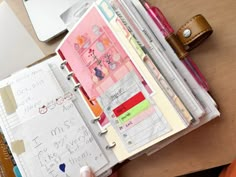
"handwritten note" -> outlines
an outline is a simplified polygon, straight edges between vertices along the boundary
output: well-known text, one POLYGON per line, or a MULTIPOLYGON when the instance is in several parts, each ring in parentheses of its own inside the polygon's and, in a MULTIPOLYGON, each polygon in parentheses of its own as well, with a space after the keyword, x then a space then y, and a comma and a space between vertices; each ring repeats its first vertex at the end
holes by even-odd
POLYGON ((26 120, 34 115, 39 112, 39 108, 43 106, 43 104, 45 104, 53 99, 58 99, 58 104, 61 100, 60 99, 61 95, 63 95, 63 92, 51 70, 49 66, 45 63, 37 66, 37 65, 31 68, 26 69, 16 74, 11 77, 11 86, 17 105, 17 113, 24 119, 22 120, 26 120))
POLYGON ((21 154, 20 157, 25 163, 32 176, 47 177, 65 176, 72 177, 78 177, 80 168, 85 165, 89 165, 95 172, 108 163, 106 158, 82 119, 79 113, 71 101, 67 101, 45 114, 40 114, 35 118, 28 121, 18 126, 12 131, 14 138, 24 141, 25 147, 25 153, 21 154))
MULTIPOLYGON (((169 132, 171 129, 168 123, 165 119, 163 115, 155 104, 151 97, 139 79, 135 72, 131 72, 125 76, 125 77, 108 89, 105 93, 100 96, 98 100, 104 111, 111 123, 118 133, 121 139, 129 152, 130 152, 163 135, 169 132), (137 98, 137 95, 141 93, 145 97, 140 99, 140 101, 136 101, 136 105, 129 103, 129 100, 133 100, 133 98, 137 98), (124 108, 125 112, 120 115, 118 113, 116 108, 124 108)), ((122 113, 123 109, 121 109, 122 113)))

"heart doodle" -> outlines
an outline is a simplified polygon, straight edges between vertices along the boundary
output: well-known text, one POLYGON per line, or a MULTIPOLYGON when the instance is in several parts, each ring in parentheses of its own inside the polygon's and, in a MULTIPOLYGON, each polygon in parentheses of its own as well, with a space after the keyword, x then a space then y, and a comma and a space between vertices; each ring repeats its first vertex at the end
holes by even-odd
POLYGON ((65 169, 66 167, 65 163, 63 163, 59 165, 59 169, 63 172, 65 173, 65 169))

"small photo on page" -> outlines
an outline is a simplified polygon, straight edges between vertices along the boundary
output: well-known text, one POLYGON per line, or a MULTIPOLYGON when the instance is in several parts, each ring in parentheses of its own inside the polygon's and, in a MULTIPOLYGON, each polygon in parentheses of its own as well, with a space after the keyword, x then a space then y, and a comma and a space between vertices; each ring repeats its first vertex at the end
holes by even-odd
POLYGON ((83 15, 91 5, 94 1, 95 0, 78 0, 78 2, 73 5, 61 14, 60 16, 62 20, 65 24, 68 30, 70 31, 77 22, 83 15))

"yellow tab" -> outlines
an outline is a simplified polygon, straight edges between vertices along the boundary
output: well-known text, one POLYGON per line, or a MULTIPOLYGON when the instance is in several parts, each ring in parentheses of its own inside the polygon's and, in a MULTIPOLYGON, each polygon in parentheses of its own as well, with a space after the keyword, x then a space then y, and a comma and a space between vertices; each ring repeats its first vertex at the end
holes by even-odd
POLYGON ((12 114, 12 113, 16 112, 16 108, 17 108, 15 99, 10 85, 6 86, 2 88, 0 88, 0 95, 1 95, 4 107, 7 114, 8 115, 12 114))
POLYGON ((19 155, 25 152, 25 150, 24 141, 22 140, 18 140, 11 142, 11 145, 12 151, 18 155, 19 155))

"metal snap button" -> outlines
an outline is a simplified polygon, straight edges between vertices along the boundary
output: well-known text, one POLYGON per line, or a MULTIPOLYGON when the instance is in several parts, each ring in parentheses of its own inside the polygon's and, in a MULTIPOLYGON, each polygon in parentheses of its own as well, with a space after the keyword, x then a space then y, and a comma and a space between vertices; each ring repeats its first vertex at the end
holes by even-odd
POLYGON ((191 30, 189 29, 185 29, 183 32, 183 36, 186 38, 190 37, 191 35, 191 30))

